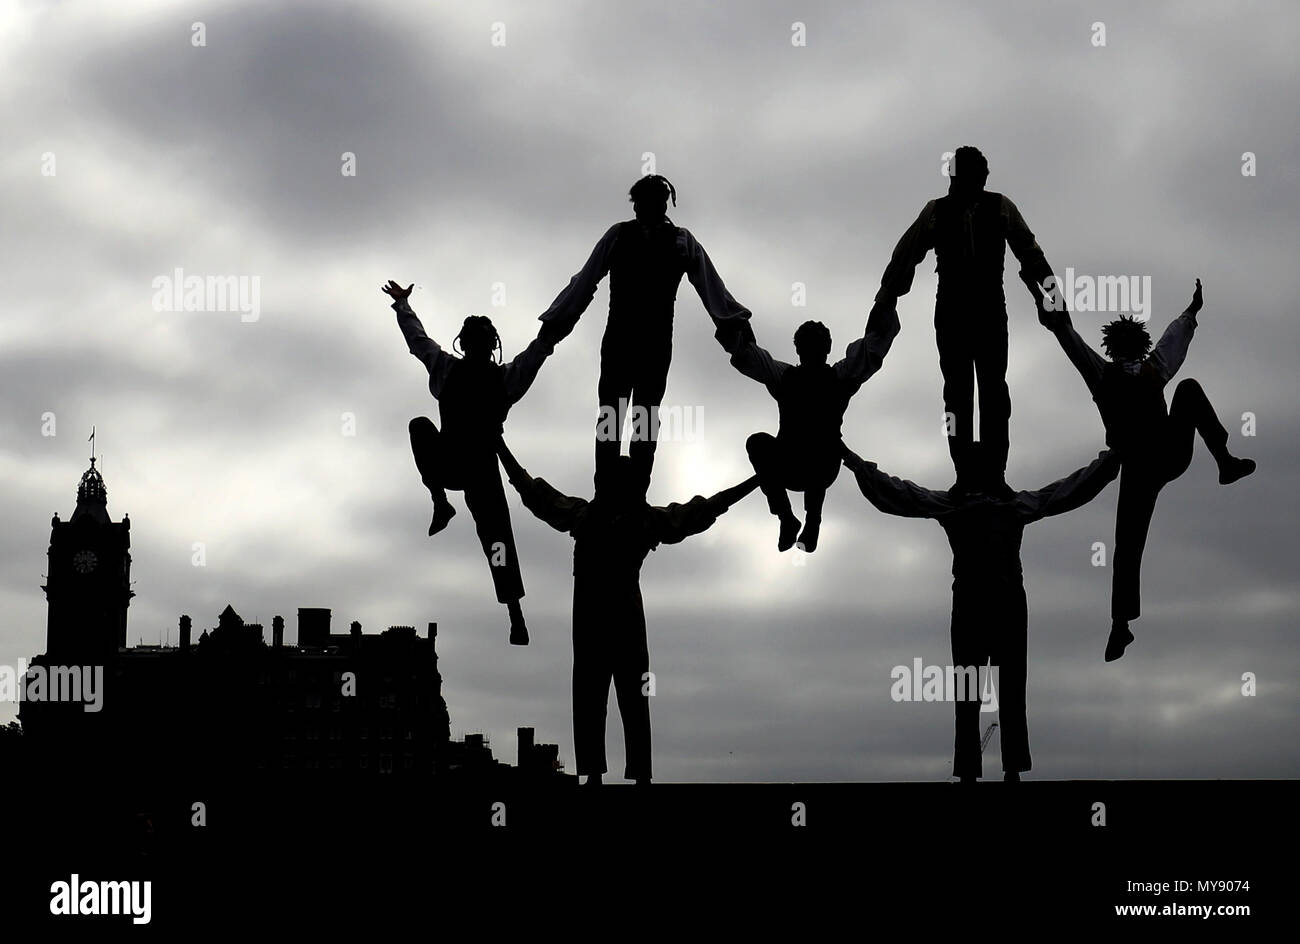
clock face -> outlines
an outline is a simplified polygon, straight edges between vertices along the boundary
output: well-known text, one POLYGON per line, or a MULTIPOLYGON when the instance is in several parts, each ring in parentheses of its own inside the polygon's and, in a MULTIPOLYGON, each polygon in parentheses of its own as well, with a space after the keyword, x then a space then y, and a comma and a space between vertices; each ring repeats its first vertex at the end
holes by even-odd
POLYGON ((87 550, 83 550, 78 552, 73 556, 72 561, 73 567, 78 573, 87 574, 91 572, 96 568, 98 561, 97 555, 93 551, 87 550))

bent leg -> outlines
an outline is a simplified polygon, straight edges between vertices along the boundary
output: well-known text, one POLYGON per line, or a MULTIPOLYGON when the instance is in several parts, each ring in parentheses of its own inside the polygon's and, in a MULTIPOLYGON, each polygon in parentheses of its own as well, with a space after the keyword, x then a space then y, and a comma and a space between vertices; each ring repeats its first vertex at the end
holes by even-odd
POLYGON ((427 417, 420 416, 412 419, 408 424, 408 428, 412 452, 422 481, 433 497, 435 503, 445 503, 447 499, 444 486, 446 456, 442 447, 442 436, 433 422, 427 417))
POLYGON ((784 483, 783 467, 776 438, 765 432, 757 432, 748 437, 746 444, 746 450, 752 466, 759 479, 759 486, 767 501, 770 513, 782 519, 792 514, 791 504, 784 483))
POLYGON ((1228 484, 1254 471, 1255 466, 1253 460, 1235 458, 1227 448, 1228 433, 1218 418, 1213 406, 1199 383, 1193 379, 1185 379, 1176 386, 1170 410, 1168 466, 1164 473, 1167 480, 1171 481, 1182 475, 1190 464, 1195 434, 1199 434, 1218 466, 1220 483, 1228 484))

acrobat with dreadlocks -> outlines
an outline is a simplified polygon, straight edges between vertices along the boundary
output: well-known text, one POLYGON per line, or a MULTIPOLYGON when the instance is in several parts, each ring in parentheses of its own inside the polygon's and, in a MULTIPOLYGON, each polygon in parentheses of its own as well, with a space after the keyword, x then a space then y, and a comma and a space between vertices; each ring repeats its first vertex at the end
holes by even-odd
POLYGON ((597 473, 620 454, 620 432, 630 406, 646 413, 648 430, 638 433, 635 428, 628 451, 644 483, 648 485, 655 450, 660 408, 672 355, 674 305, 682 275, 689 279, 716 328, 716 338, 725 346, 732 337, 753 339, 747 323, 751 313, 731 296, 703 248, 689 231, 676 225, 666 216, 669 199, 676 205, 675 187, 659 174, 640 178, 628 191, 636 218, 613 225, 598 242, 586 263, 540 318, 545 322, 575 323, 589 305, 603 277, 610 274, 609 316, 601 347, 601 366, 598 387, 599 414, 596 441, 597 473))
POLYGON ((490 318, 479 315, 467 316, 452 348, 459 348, 460 358, 448 353, 429 337, 407 301, 414 284, 404 288, 392 280, 381 290, 392 298, 397 321, 410 351, 428 368, 430 393, 440 402, 441 430, 427 417, 415 417, 409 424, 410 441, 417 468, 433 499, 434 509, 428 533, 431 537, 444 529, 456 512, 446 496, 446 489, 463 490, 484 554, 488 560, 498 601, 509 608, 511 645, 528 645, 529 638, 520 603, 524 590, 506 499, 498 467, 497 452, 508 410, 524 396, 555 347, 573 328, 574 319, 558 319, 544 323, 536 339, 509 363, 502 363, 500 338, 490 318))

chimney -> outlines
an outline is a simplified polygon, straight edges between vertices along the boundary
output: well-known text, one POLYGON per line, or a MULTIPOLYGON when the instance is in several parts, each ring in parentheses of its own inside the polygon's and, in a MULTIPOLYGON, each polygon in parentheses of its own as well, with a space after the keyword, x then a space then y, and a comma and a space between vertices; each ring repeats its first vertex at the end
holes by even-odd
POLYGON ((284 620, 282 616, 276 615, 273 619, 272 633, 273 639, 273 647, 278 649, 283 647, 284 625, 284 620))
POLYGON ((350 625, 350 632, 351 642, 354 647, 359 647, 362 634, 362 627, 360 621, 352 621, 350 625))
POLYGON ((534 744, 534 727, 519 727, 517 730, 518 744, 517 766, 521 771, 529 767, 534 744))
POLYGON ((329 644, 330 624, 331 611, 327 608, 298 608, 298 646, 323 648, 329 644))
POLYGON ((179 626, 180 650, 184 652, 189 651, 191 644, 191 628, 192 624, 191 619, 188 615, 182 615, 179 619, 179 626))

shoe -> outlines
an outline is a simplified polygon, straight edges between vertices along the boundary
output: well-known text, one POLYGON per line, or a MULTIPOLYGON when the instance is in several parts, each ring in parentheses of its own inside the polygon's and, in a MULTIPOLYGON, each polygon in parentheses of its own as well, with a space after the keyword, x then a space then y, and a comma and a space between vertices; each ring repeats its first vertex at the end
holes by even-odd
POLYGON ((522 612, 520 604, 516 601, 508 604, 511 621, 509 642, 513 645, 524 646, 529 644, 529 636, 522 612))
POLYGON ((1005 771, 1003 778, 1003 782, 1020 782, 1021 780, 1020 773, 1016 771, 1005 771))
POLYGON ((802 532, 797 539, 797 546, 806 553, 811 553, 816 550, 819 536, 820 519, 810 517, 805 524, 802 532))
POLYGON ((602 775, 598 774, 593 774, 588 776, 582 786, 594 787, 601 786, 603 783, 602 775))
POLYGON ((800 521, 791 514, 787 517, 782 517, 778 542, 778 550, 782 552, 790 550, 794 545, 800 529, 800 521))
POLYGON ((1128 645, 1134 641, 1134 637, 1129 630, 1127 621, 1121 620, 1114 620, 1107 642, 1104 658, 1106 662, 1113 662, 1122 657, 1128 645))
POLYGON ((436 504, 431 522, 428 531, 428 535, 432 536, 442 531, 456 514, 456 509, 448 502, 436 504))
POLYGON ((1218 480, 1221 485, 1231 484, 1253 473, 1256 468, 1256 462, 1251 459, 1232 457, 1220 466, 1218 480))

